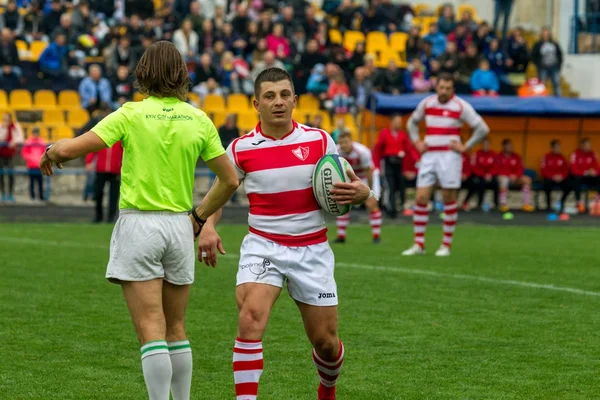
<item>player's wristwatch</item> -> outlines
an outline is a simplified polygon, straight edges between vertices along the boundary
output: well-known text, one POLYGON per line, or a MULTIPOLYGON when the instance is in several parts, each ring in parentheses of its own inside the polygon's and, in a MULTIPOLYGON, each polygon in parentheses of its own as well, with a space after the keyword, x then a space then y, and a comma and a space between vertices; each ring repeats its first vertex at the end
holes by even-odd
POLYGON ((368 198, 368 199, 372 197, 373 198, 377 201, 379 201, 379 198, 378 198, 373 190, 370 190, 370 194, 368 198))
POLYGON ((191 214, 194 219, 199 226, 199 228, 197 232, 195 232, 195 237, 198 237, 201 232, 203 227, 206 222, 206 220, 201 219, 199 216, 196 211, 196 210, 195 206, 192 210, 191 214))

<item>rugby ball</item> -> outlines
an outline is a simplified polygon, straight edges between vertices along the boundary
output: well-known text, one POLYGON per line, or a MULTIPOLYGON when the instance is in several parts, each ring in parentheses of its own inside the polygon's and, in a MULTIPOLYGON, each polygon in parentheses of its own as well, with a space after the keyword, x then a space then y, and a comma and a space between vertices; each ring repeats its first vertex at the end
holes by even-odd
POLYGON ((328 213, 335 216, 340 216, 350 212, 351 205, 341 205, 333 200, 330 191, 335 183, 342 182, 351 182, 346 171, 351 168, 350 164, 342 157, 336 154, 327 154, 320 159, 315 166, 312 183, 314 195, 321 208, 328 213))

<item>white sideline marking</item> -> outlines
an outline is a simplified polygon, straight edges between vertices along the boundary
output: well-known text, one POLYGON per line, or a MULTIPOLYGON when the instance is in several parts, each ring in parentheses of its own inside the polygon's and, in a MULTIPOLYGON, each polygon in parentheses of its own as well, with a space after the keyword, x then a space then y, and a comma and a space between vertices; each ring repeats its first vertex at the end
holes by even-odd
MULTIPOLYGON (((350 268, 401 273, 406 274, 421 275, 462 280, 469 280, 495 284, 556 291, 596 297, 600 297, 600 292, 591 291, 574 288, 557 286, 550 284, 544 284, 532 282, 490 278, 481 276, 461 274, 453 274, 420 269, 386 266, 337 262, 336 267, 350 268)), ((0 243, 5 242, 54 246, 72 247, 81 248, 92 248, 108 250, 109 245, 102 245, 90 243, 81 243, 69 241, 55 241, 40 239, 22 238, 18 238, 6 236, 0 236, 0 243)), ((240 254, 230 253, 218 257, 231 258, 237 258, 240 254)))

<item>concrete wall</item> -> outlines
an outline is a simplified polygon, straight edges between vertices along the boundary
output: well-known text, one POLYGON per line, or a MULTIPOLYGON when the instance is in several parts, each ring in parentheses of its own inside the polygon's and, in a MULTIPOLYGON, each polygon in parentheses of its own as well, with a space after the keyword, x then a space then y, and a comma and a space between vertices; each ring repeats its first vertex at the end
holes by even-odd
POLYGON ((600 77, 598 73, 600 69, 600 55, 584 54, 579 55, 571 54, 567 54, 563 65, 562 74, 575 90, 580 92, 580 97, 585 98, 600 99, 600 77))

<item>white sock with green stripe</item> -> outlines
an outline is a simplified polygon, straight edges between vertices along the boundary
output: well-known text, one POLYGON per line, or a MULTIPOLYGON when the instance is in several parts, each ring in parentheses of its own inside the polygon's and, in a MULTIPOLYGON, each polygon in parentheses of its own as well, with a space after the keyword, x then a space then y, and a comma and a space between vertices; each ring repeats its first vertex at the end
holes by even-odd
POLYGON ((169 342, 168 347, 172 368, 171 391, 174 400, 189 400, 190 398, 191 383, 192 379, 192 353, 189 341, 184 339, 183 341, 169 342))
POLYGON ((169 400, 169 395, 172 376, 172 367, 167 344, 164 340, 150 341, 141 347, 141 355, 143 372, 150 400, 169 400))

